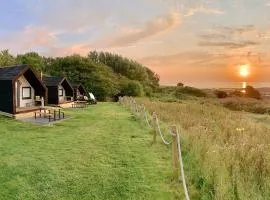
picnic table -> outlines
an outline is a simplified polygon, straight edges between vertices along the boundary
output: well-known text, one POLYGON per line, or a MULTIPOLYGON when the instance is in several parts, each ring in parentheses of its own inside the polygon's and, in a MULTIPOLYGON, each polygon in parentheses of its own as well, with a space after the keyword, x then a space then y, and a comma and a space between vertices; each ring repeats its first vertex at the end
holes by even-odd
POLYGON ((88 102, 86 101, 74 101, 72 104, 72 108, 86 108, 88 106, 88 102))
POLYGON ((63 113, 60 108, 40 108, 40 110, 35 112, 34 111, 34 116, 36 120, 38 116, 39 117, 48 118, 49 122, 58 120, 66 118, 65 117, 64 111, 63 113))

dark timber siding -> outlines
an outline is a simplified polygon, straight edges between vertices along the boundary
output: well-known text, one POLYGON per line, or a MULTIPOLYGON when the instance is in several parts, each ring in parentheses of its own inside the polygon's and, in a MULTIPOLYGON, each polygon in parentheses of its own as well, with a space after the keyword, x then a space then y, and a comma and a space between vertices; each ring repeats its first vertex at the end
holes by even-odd
POLYGON ((1 80, 0 83, 1 87, 0 88, 0 111, 10 113, 14 113, 13 110, 13 87, 12 80, 1 80))
POLYGON ((59 104, 58 88, 58 86, 50 86, 46 87, 48 88, 48 104, 57 104, 55 105, 59 104))

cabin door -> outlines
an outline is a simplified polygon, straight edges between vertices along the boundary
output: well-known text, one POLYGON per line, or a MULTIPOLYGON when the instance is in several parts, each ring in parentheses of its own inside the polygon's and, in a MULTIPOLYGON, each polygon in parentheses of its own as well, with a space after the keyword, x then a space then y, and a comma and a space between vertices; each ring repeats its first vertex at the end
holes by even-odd
POLYGON ((16 107, 20 107, 21 93, 21 83, 22 82, 18 81, 16 83, 16 92, 17 90, 16 99, 16 104, 17 102, 16 107))

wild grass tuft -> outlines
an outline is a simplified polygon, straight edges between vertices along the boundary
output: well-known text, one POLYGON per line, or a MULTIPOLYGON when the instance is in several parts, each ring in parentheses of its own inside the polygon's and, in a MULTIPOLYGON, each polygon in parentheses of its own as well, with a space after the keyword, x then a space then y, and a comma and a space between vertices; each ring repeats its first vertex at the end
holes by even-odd
POLYGON ((169 103, 156 101, 151 101, 148 99, 139 99, 140 102, 145 104, 151 113, 155 111, 162 120, 171 123, 177 123, 181 128, 181 136, 183 141, 184 155, 185 159, 184 161, 189 188, 193 199, 198 199, 209 200, 207 199, 226 200, 270 199, 270 128, 269 124, 256 121, 246 113, 242 112, 234 112, 225 108, 220 104, 207 101, 189 100, 178 102, 169 103))

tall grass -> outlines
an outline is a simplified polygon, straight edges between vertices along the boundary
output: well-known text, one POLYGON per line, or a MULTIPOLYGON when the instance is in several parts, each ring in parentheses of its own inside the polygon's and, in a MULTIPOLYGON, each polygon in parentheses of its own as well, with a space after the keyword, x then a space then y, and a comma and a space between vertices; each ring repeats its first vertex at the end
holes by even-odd
POLYGON ((220 105, 215 105, 210 102, 205 101, 191 100, 170 103, 154 101, 147 99, 139 99, 138 101, 145 104, 150 112, 156 111, 161 120, 171 123, 177 123, 181 128, 181 134, 184 145, 185 167, 190 191, 193 199, 241 200, 256 199, 270 199, 270 127, 266 124, 256 122, 243 112, 234 112, 227 109, 220 105))

